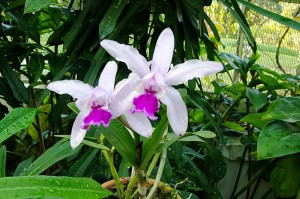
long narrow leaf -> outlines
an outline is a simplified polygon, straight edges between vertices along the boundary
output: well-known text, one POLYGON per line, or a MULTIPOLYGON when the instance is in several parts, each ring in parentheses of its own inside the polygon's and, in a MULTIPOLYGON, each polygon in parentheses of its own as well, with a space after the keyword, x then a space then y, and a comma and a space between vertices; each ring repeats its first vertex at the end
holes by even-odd
POLYGON ((120 121, 116 120, 112 120, 109 125, 108 127, 104 127, 100 126, 101 130, 101 132, 105 137, 116 149, 122 156, 124 158, 133 165, 136 165, 135 154, 135 145, 136 145, 131 135, 126 128, 122 125, 120 121))
POLYGON ((3 75, 7 80, 13 92, 15 98, 21 102, 27 103, 29 99, 29 94, 27 88, 26 89, 23 83, 16 74, 11 67, 7 62, 3 54, 0 54, 0 69, 3 73, 3 75))
POLYGON ((243 20, 239 14, 237 14, 237 12, 231 8, 231 6, 228 2, 223 0, 219 0, 219 2, 225 6, 235 19, 239 24, 242 29, 249 44, 253 50, 254 51, 256 52, 257 46, 256 48, 256 43, 254 38, 249 27, 245 24, 243 20))
POLYGON ((90 166, 93 161, 94 159, 95 161, 95 156, 99 150, 91 148, 83 154, 79 160, 79 161, 74 164, 70 167, 68 175, 71 176, 78 177, 83 177, 86 171, 90 166))
POLYGON ((18 108, 14 109, 5 116, 0 122, 0 143, 4 141, 13 135, 21 130, 26 128, 33 122, 37 109, 33 108, 18 108))
POLYGON ((40 174, 52 165, 57 162, 63 159, 76 153, 81 149, 82 145, 80 145, 74 150, 72 149, 70 145, 69 140, 65 139, 62 139, 50 148, 42 155, 36 160, 28 167, 23 169, 23 170, 20 174, 21 176, 25 176, 38 175, 40 174))
POLYGON ((242 0, 235 0, 237 1, 250 9, 251 9, 260 14, 268 18, 273 19, 273 20, 278 22, 284 25, 292 28, 298 30, 300 30, 300 23, 294 20, 277 14, 264 9, 253 4, 249 2, 242 0))
POLYGON ((101 187, 99 183, 89 178, 60 177, 54 176, 24 176, 20 177, 12 177, 0 178, 0 182, 1 198, 17 199, 18 198, 55 198, 74 199, 72 198, 81 199, 95 199, 104 198, 113 194, 111 192, 101 187))
POLYGON ((100 23, 99 27, 99 31, 100 39, 102 39, 104 38, 114 30, 116 23, 120 16, 120 15, 128 1, 129 0, 114 0, 107 11, 105 15, 100 23))
POLYGON ((4 146, 3 145, 0 149, 0 178, 3 177, 7 176, 6 175, 6 147, 4 146))
POLYGON ((143 146, 142 155, 142 161, 141 168, 145 168, 151 158, 157 151, 156 151, 159 145, 162 140, 162 137, 169 123, 168 122, 166 114, 161 120, 155 129, 151 137, 151 138, 148 139, 143 146))

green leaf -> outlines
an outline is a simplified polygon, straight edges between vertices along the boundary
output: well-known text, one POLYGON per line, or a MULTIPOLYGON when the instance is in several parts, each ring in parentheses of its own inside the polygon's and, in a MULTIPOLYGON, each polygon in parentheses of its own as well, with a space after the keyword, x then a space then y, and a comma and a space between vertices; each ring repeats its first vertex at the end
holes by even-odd
POLYGON ((289 122, 295 122, 300 121, 300 99, 296 97, 287 97, 280 99, 273 102, 264 115, 262 119, 271 119, 275 120, 275 119, 284 121, 289 122))
POLYGON ((244 16, 232 9, 231 6, 228 2, 228 1, 223 0, 219 0, 219 2, 223 4, 228 10, 235 19, 236 21, 240 26, 244 33, 247 40, 249 44, 253 50, 254 51, 256 51, 257 47, 256 46, 256 42, 254 38, 248 25, 247 23, 246 25, 244 19, 243 21, 244 16))
POLYGON ((30 83, 33 83, 37 81, 40 77, 42 73, 44 68, 45 62, 43 55, 39 53, 35 53, 31 55, 28 65, 28 69, 31 75, 32 75, 32 79, 30 83))
POLYGON ((13 18, 15 22, 16 22, 29 38, 30 38, 34 41, 39 44, 40 42, 40 35, 36 27, 32 25, 33 21, 30 22, 29 17, 25 16, 21 14, 16 11, 7 11, 6 13, 11 17, 13 18))
POLYGON ((90 166, 93 161, 94 159, 95 161, 95 156, 98 152, 100 150, 96 149, 90 148, 82 155, 81 156, 79 160, 74 164, 70 167, 68 174, 68 176, 72 176, 79 177, 85 176, 84 175, 86 171, 90 166))
POLYGON ((258 159, 263 159, 270 158, 279 157, 300 152, 300 129, 292 124, 286 123, 282 121, 275 121, 267 124, 263 127, 260 133, 257 143, 257 155, 258 159))
POLYGON ((82 144, 78 146, 75 150, 72 149, 70 145, 69 140, 65 139, 62 139, 50 148, 31 164, 26 168, 24 168, 20 175, 23 176, 39 175, 40 174, 55 163, 63 159, 76 153, 81 149, 82 145, 82 144))
POLYGON ((200 130, 202 131, 193 132, 193 134, 197 135, 204 138, 209 138, 207 139, 212 138, 216 137, 216 134, 214 132, 205 130, 200 130))
POLYGON ((236 122, 231 121, 227 121, 223 123, 222 124, 222 125, 228 128, 234 130, 243 132, 241 131, 245 131, 244 127, 239 124, 236 122))
POLYGON ((257 111, 261 108, 267 103, 267 99, 266 95, 262 93, 258 90, 254 88, 246 87, 246 93, 245 93, 249 100, 251 104, 252 104, 256 111, 257 111))
POLYGON ((75 103, 76 102, 71 102, 66 105, 71 109, 71 110, 77 114, 79 114, 80 111, 77 107, 75 103))
POLYGON ((128 1, 129 0, 114 0, 107 11, 105 15, 100 23, 99 28, 99 33, 100 39, 103 39, 113 31, 119 18, 121 13, 126 5, 128 1))
POLYGON ((238 2, 249 8, 262 15, 268 18, 278 22, 284 25, 292 28, 298 30, 300 30, 300 23, 296 21, 291 19, 277 14, 264 9, 260 7, 248 2, 244 0, 237 0, 237 2, 238 2))
MULTIPOLYGON (((85 145, 89 146, 96 149, 105 150, 110 150, 109 148, 101 144, 93 142, 93 141, 86 140, 84 139, 81 143, 85 145)), ((70 139, 70 135, 55 135, 55 137, 58 137, 70 139)))
POLYGON ((51 0, 37 0, 39 1, 33 0, 26 0, 24 9, 24 13, 36 12, 39 11, 50 4, 51 2, 51 0))
POLYGON ((198 136, 196 135, 191 135, 189 136, 184 137, 177 139, 180 141, 195 142, 206 142, 198 136))
POLYGON ((100 126, 101 132, 105 137, 116 149, 122 156, 124 158, 130 163, 133 165, 136 165, 135 153, 135 149, 136 145, 130 133, 129 132, 120 121, 115 119, 116 120, 111 120, 109 126, 107 127, 100 126))
POLYGON ((13 175, 14 176, 20 176, 20 173, 26 168, 33 162, 33 156, 25 160, 20 163, 19 164, 16 169, 13 175))
POLYGON ((285 157, 278 162, 276 166, 272 171, 270 178, 270 182, 272 187, 276 192, 278 197, 289 198, 295 196, 299 190, 300 186, 300 172, 299 167, 300 157, 299 153, 294 155, 285 157))
POLYGON ((33 122, 37 109, 33 108, 21 108, 23 107, 14 109, 5 116, 0 122, 0 143, 4 141, 13 135, 21 130, 26 128, 33 122))
POLYGON ((119 168, 118 172, 118 176, 121 177, 126 177, 130 175, 128 169, 126 162, 127 161, 123 158, 122 158, 119 168))
POLYGON ((3 73, 3 75, 7 80, 13 92, 15 98, 21 102, 27 103, 29 99, 29 94, 27 89, 19 78, 13 70, 12 68, 7 62, 3 54, 0 53, 0 68, 3 73))
POLYGON ((150 138, 144 143, 142 153, 142 161, 141 168, 145 168, 152 157, 157 151, 156 151, 158 147, 160 142, 162 141, 162 137, 164 133, 168 126, 168 124, 167 115, 165 115, 156 127, 150 138))
POLYGON ((21 177, 12 177, 0 178, 0 183, 1 197, 4 198, 16 199, 19 198, 55 198, 74 199, 72 198, 81 199, 87 199, 85 198, 94 199, 104 198, 113 194, 111 192, 101 187, 99 183, 89 178, 60 177, 54 176, 23 176, 21 177))
POLYGON ((253 114, 249 114, 244 117, 239 121, 244 122, 246 122, 252 125, 261 129, 266 124, 272 120, 266 119, 263 120, 262 118, 264 114, 265 113, 255 113, 253 114))
POLYGON ((6 175, 6 147, 4 144, 0 149, 0 178, 3 177, 7 176, 6 175))

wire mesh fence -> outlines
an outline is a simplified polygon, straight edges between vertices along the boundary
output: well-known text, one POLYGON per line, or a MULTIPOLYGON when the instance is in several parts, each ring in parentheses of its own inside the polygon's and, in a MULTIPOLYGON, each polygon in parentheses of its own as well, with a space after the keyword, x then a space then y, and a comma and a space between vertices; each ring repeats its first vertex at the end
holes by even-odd
MULTIPOLYGON (((299 52, 300 50, 300 32, 296 30, 289 28, 263 16, 251 10, 241 7, 244 12, 252 32, 257 43, 258 53, 262 56, 258 59, 257 63, 274 70, 279 71, 279 67, 281 67, 288 73, 295 75, 296 73, 296 67, 300 62, 299 52), (276 61, 276 55, 278 58, 276 61)), ((221 51, 236 54, 237 52, 238 24, 223 6, 214 1, 212 5, 208 10, 211 19, 216 23, 220 25, 221 41, 224 47, 220 49, 221 51)), ((272 1, 251 0, 252 3, 260 7, 278 14, 299 21, 300 4, 272 1)), ((245 38, 242 42, 244 47, 240 56, 243 58, 250 56, 250 48, 247 44, 245 38)))

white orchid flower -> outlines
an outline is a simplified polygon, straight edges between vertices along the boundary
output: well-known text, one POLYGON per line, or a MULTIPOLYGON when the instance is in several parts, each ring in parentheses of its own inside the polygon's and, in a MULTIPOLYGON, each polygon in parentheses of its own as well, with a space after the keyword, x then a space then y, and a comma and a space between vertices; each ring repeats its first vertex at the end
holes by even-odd
POLYGON ((101 124, 106 127, 108 126, 111 119, 117 117, 110 109, 110 105, 112 100, 114 89, 115 78, 117 70, 117 64, 113 61, 108 62, 103 70, 99 79, 98 84, 95 88, 78 80, 68 80, 56 81, 51 83, 46 87, 50 90, 55 92, 59 94, 70 94, 73 98, 77 98, 76 105, 80 112, 76 118, 72 128, 70 143, 72 148, 74 149, 81 143, 84 138, 86 132, 91 125, 99 125, 101 124))
POLYGON ((123 87, 122 91, 117 93, 119 99, 131 99, 132 104, 123 103, 119 111, 126 110, 125 115, 131 127, 138 133, 144 136, 151 137, 152 130, 149 118, 153 120, 156 119, 155 113, 159 111, 160 101, 167 106, 167 114, 170 125, 175 133, 180 136, 186 132, 188 124, 188 116, 186 106, 178 91, 171 86, 181 84, 195 77, 202 78, 206 76, 211 75, 223 70, 222 64, 211 61, 189 60, 183 63, 170 68, 174 49, 174 36, 170 28, 166 28, 160 35, 157 41, 152 61, 148 63, 146 59, 141 55, 133 47, 110 40, 104 40, 100 43, 103 48, 118 61, 125 62, 127 66, 133 73, 127 82, 123 83, 123 87), (134 92, 130 91, 134 88, 134 92))

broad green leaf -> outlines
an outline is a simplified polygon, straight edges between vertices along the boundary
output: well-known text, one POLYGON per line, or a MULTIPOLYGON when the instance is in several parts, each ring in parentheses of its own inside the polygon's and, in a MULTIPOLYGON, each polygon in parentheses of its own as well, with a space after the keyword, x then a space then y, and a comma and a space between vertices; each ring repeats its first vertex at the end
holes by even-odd
POLYGON ((159 123, 156 127, 150 138, 143 144, 142 155, 142 161, 141 168, 145 168, 152 157, 157 151, 156 151, 158 147, 160 142, 162 141, 162 137, 169 124, 167 119, 167 115, 166 115, 162 117, 160 122, 159 123))
POLYGON ((5 177, 6 175, 6 147, 4 144, 0 149, 0 178, 5 177))
POLYGON ((80 177, 84 176, 84 175, 87 170, 91 165, 94 159, 95 161, 95 156, 98 152, 100 150, 96 149, 90 148, 82 155, 81 156, 79 160, 70 167, 68 174, 68 176, 80 177))
POLYGON ((189 136, 180 138, 179 140, 178 138, 178 141, 182 141, 193 142, 206 142, 198 136, 196 135, 191 135, 189 136))
POLYGON ((39 1, 33 0, 26 0, 24 9, 24 13, 36 12, 42 9, 47 6, 51 3, 51 0, 37 0, 39 1))
POLYGON ((262 118, 264 114, 265 113, 255 113, 253 114, 249 114, 244 117, 239 121, 244 122, 246 122, 256 127, 261 129, 266 124, 272 120, 266 119, 263 120, 262 118))
POLYGON ((216 137, 216 134, 214 132, 205 130, 200 130, 202 131, 193 132, 193 134, 197 135, 204 138, 212 138, 216 137))
POLYGON ((291 19, 277 14, 264 9, 251 3, 244 0, 237 0, 237 2, 238 2, 249 8, 262 15, 268 18, 278 22, 284 25, 292 28, 298 30, 300 30, 300 23, 296 21, 291 19))
POLYGON ((300 121, 300 98, 294 97, 287 97, 274 101, 265 113, 262 119, 271 119, 275 120, 275 119, 284 121, 289 122, 295 122, 300 121))
POLYGON ((65 139, 62 139, 50 148, 31 164, 26 168, 24 168, 20 175, 23 176, 39 175, 40 174, 51 166, 55 163, 63 159, 76 153, 81 149, 82 145, 82 144, 78 146, 75 150, 72 149, 70 145, 69 140, 65 139))
POLYGON ((103 39, 113 31, 119 18, 121 13, 126 5, 128 1, 129 0, 114 0, 111 4, 105 15, 100 23, 99 28, 99 33, 100 39, 103 39))
POLYGON ((244 127, 239 124, 236 122, 231 121, 227 121, 223 123, 222 124, 222 125, 230 129, 238 131, 245 131, 244 127))
POLYGON ((26 36, 27 36, 37 43, 39 44, 40 42, 40 35, 36 27, 37 26, 33 26, 28 19, 28 17, 16 11, 12 11, 14 10, 10 11, 7 11, 6 14, 7 14, 14 19, 14 20, 19 26, 26 34, 26 36))
POLYGON ((2 74, 6 79, 12 90, 15 98, 21 102, 26 103, 28 102, 29 98, 29 94, 27 89, 12 68, 7 62, 3 54, 0 53, 0 71, 4 74, 2 74))
POLYGON ((75 103, 76 102, 71 102, 66 105, 71 109, 71 110, 77 114, 79 114, 80 111, 77 107, 75 103))
POLYGON ((258 159, 263 159, 270 158, 279 157, 300 152, 300 129, 292 124, 286 123, 282 121, 275 121, 267 124, 263 127, 260 133, 257 143, 257 155, 258 159))
POLYGON ((29 83, 33 83, 37 81, 40 77, 42 73, 44 68, 45 62, 43 55, 40 53, 35 53, 31 55, 29 62, 27 67, 32 77, 31 81, 33 81, 29 83))
POLYGON ((122 156, 124 158, 130 163, 135 166, 136 162, 135 153, 135 149, 136 145, 130 133, 129 132, 119 120, 115 119, 116 120, 111 120, 109 126, 107 127, 100 126, 101 132, 105 137, 116 149, 122 156))
POLYGON ((95 199, 104 198, 113 194, 111 192, 101 187, 99 183, 89 178, 84 178, 49 176, 24 176, 20 177, 12 177, 0 178, 0 182, 1 198, 17 199, 22 198, 47 198, 82 199, 95 199))
POLYGON ((14 109, 5 116, 0 122, 0 143, 4 141, 16 133, 26 128, 33 122, 37 109, 33 108, 21 108, 23 107, 14 109))
POLYGON ((299 153, 294 155, 285 157, 279 161, 274 169, 272 170, 270 178, 270 182, 272 187, 276 192, 277 196, 285 198, 289 198, 295 196, 299 190, 300 186, 300 171, 299 167, 300 157, 299 153))
POLYGON ((246 93, 245 93, 249 100, 251 104, 252 104, 256 111, 257 111, 261 108, 267 103, 267 99, 266 95, 262 93, 258 90, 254 88, 246 87, 246 93))
POLYGON ((123 158, 122 158, 119 168, 118 172, 118 176, 121 177, 126 177, 130 175, 128 169, 126 162, 127 161, 123 158))

